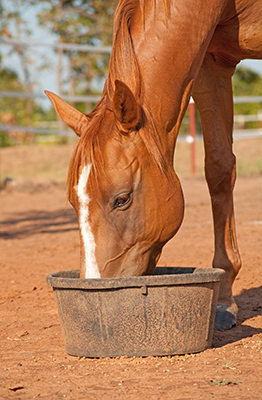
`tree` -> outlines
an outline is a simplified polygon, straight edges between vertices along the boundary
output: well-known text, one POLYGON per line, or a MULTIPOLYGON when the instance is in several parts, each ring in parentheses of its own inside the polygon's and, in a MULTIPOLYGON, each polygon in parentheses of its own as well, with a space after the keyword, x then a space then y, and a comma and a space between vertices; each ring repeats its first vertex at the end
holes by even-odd
MULTIPOLYGON (((16 99, 15 102, 13 98, 3 97, 5 98, 0 97, 0 123, 10 127, 15 126, 32 126, 44 118, 54 120, 55 116, 52 108, 49 113, 45 113, 41 107, 32 99, 26 99, 26 103, 24 99, 16 99)), ((20 80, 16 72, 8 68, 1 67, 1 58, 0 60, 0 91, 21 92, 25 92, 25 85, 20 80)), ((19 144, 31 142, 33 138, 31 134, 14 129, 0 132, 1 147, 13 144, 19 144)))
MULTIPOLYGON (((19 45, 15 45, 7 52, 6 57, 16 55, 18 62, 18 66, 17 70, 21 71, 21 77, 13 70, 1 67, 0 75, 2 90, 11 91, 20 90, 26 93, 33 93, 33 83, 30 72, 30 52, 23 46, 19 45)), ((15 37, 21 38, 24 36, 30 36, 30 31, 27 26, 26 20, 23 18, 23 14, 30 5, 27 0, 10 0, 6 2, 1 1, 0 6, 1 19, 0 28, 2 35, 10 38, 15 37)), ((35 111, 36 105, 32 100, 28 99, 21 101, 14 102, 12 98, 5 98, 3 102, 1 98, 2 107, 1 108, 1 120, 7 125, 13 125, 18 123, 18 121, 23 124, 24 123, 30 127, 33 120, 32 115, 35 111), (13 113, 15 109, 17 113, 13 113)), ((17 141, 32 140, 32 136, 29 134, 20 133, 13 131, 9 131, 9 133, 2 134, 2 141, 6 138, 5 142, 10 143, 10 137, 16 137, 17 141)))
MULTIPOLYGON (((233 90, 234 96, 262 96, 262 77, 255 72, 247 68, 241 66, 237 68, 235 73, 233 77, 233 90)), ((234 111, 236 115, 239 114, 245 115, 246 114, 257 114, 262 108, 262 103, 245 103, 241 104, 234 104, 234 111)), ((256 123, 252 122, 246 124, 246 127, 253 128, 257 128, 256 123)))
POLYGON ((248 68, 241 66, 237 68, 235 73, 233 77, 233 86, 234 94, 237 96, 251 95, 253 96, 262 94, 262 77, 257 73, 248 68))
MULTIPOLYGON (((31 33, 28 27, 28 19, 25 14, 35 7, 38 13, 38 24, 56 35, 59 42, 108 46, 112 43, 113 15, 117 0, 95 0, 91 1, 81 0, 40 0, 36 2, 32 0, 0 0, 0 33, 8 38, 21 39, 30 39, 31 33)), ((75 52, 68 51, 63 53, 68 63, 68 77, 64 83, 61 93, 78 94, 89 94, 96 93, 98 89, 102 88, 109 64, 109 54, 75 52)), ((11 70, 0 65, 0 86, 2 90, 32 93, 36 82, 33 82, 31 65, 34 61, 31 48, 19 45, 15 45, 3 54, 7 57, 15 54, 19 61, 11 70)), ((33 126, 43 112, 34 100, 14 100, 5 98, 4 100, 0 99, 1 107, 1 119, 3 123, 11 125, 22 125, 33 126), (11 103, 13 106, 13 113, 11 103)), ((77 104, 78 109, 86 112, 84 104, 77 104)), ((46 59, 41 63, 46 65, 46 59)), ((60 59, 63 57, 60 50, 60 59)))
MULTIPOLYGON (((82 0, 40 0, 43 6, 43 10, 38 15, 40 25, 44 26, 51 30, 57 37, 59 42, 67 43, 97 45, 102 46, 108 46, 112 44, 113 16, 117 1, 115 0, 94 0, 90 1, 82 0)), ((68 62, 68 85, 67 90, 70 94, 74 94, 75 90, 79 94, 89 94, 97 92, 97 89, 101 86, 107 72, 109 61, 109 54, 87 53, 77 51, 64 51, 68 62)))
MULTIPOLYGON (((2 35, 6 36, 10 38, 15 37, 15 38, 30 37, 31 32, 27 25, 25 18, 23 16, 30 6, 30 2, 27 0, 7 0, 9 1, 4 3, 0 2, 1 18, 0 31, 2 31, 2 35)), ((24 82, 24 88, 28 94, 32 92, 33 83, 31 79, 30 68, 29 69, 30 61, 30 51, 23 46, 19 45, 14 45, 11 49, 7 55, 9 56, 15 53, 19 60, 21 70, 23 75, 22 78, 24 82)))

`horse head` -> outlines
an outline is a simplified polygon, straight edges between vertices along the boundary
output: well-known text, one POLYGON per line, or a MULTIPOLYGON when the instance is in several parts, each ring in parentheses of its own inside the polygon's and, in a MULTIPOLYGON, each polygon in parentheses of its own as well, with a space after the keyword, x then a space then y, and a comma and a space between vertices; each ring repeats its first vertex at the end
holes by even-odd
POLYGON ((184 208, 183 197, 179 181, 173 169, 164 163, 161 167, 157 162, 149 145, 144 138, 150 136, 150 132, 144 133, 148 128, 143 110, 126 84, 117 80, 112 101, 105 100, 100 103, 91 114, 87 115, 81 113, 54 94, 46 92, 60 117, 80 138, 75 148, 70 162, 68 178, 68 190, 69 200, 77 213, 80 231, 80 274, 81 278, 120 277, 134 276, 152 273, 160 256, 163 246, 178 230, 182 221, 184 208))

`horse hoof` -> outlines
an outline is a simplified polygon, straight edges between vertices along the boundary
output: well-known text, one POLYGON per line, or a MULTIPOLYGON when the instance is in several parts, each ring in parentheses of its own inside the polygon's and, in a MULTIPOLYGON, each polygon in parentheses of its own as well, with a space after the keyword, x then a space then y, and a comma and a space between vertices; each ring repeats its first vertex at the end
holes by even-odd
POLYGON ((236 324, 237 310, 237 306, 235 305, 218 304, 217 306, 215 320, 214 330, 222 330, 231 329, 236 324))

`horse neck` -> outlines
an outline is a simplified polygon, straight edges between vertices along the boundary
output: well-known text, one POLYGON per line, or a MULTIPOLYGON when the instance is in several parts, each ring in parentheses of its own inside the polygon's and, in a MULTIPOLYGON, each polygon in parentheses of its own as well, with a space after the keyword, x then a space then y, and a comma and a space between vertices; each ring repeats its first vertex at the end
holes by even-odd
POLYGON ((192 0, 160 1, 153 2, 156 6, 152 7, 152 1, 145 0, 141 6, 137 8, 130 25, 132 44, 139 68, 141 80, 141 105, 148 109, 154 118, 154 122, 158 130, 165 149, 166 155, 172 157, 173 152, 179 127, 185 112, 192 90, 193 84, 201 65, 209 43, 227 1, 211 0, 207 8, 205 0, 196 0, 192 8, 192 0))

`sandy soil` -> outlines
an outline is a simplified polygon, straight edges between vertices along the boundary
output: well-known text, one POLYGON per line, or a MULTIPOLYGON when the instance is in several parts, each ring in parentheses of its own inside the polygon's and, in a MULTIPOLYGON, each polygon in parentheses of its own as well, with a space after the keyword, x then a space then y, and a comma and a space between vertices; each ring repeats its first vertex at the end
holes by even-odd
MULTIPOLYGON (((66 204, 65 189, 54 185, 27 186, 24 190, 12 189, 2 191, 0 195, 0 255, 1 275, 0 288, 0 399, 60 399, 195 399, 262 399, 262 393, 262 198, 262 176, 238 179, 235 194, 236 214, 239 243, 243 266, 234 286, 234 292, 239 309, 237 326, 229 331, 215 332, 212 348, 198 354, 168 357, 84 359, 68 356, 65 351, 53 291, 46 283, 46 275, 55 271, 78 268, 79 255, 78 226, 73 210, 66 204)), ((202 178, 183 178, 182 183, 186 199, 186 213, 183 225, 176 237, 166 245, 160 264, 172 266, 193 266, 210 267, 213 248, 212 221, 206 184, 202 178)))

